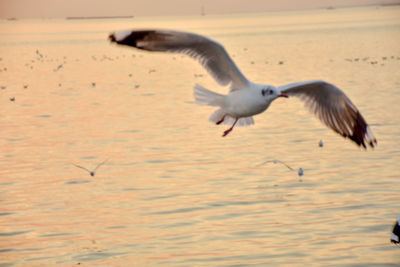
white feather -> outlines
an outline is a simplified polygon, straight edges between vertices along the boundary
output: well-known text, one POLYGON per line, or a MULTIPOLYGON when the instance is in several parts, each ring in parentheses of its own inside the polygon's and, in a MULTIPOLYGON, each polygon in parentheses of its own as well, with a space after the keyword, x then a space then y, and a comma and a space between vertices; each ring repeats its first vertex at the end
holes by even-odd
POLYGON ((196 84, 194 88, 194 96, 196 103, 196 104, 201 105, 218 106, 222 106, 224 97, 223 95, 213 92, 207 89, 200 85, 196 84))
POLYGON ((120 41, 121 41, 131 34, 131 31, 127 30, 123 31, 118 31, 113 34, 115 38, 115 41, 119 42, 120 41))

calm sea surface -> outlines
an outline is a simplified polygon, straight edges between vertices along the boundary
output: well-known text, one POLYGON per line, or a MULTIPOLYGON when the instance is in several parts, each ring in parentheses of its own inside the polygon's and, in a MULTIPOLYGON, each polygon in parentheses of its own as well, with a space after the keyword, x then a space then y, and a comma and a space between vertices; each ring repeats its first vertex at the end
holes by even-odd
POLYGON ((400 7, 369 7, 344 9, 238 15, 100 20, 27 20, 0 21, 0 266, 242 266, 400 266, 400 249, 389 242, 389 235, 400 208, 400 7), (236 129, 226 138, 221 137, 226 125, 215 126, 207 121, 214 108, 197 106, 193 101, 192 88, 197 83, 222 93, 226 93, 196 61, 180 55, 144 52, 110 44, 106 37, 114 30, 153 27, 189 31, 206 35, 224 44, 242 71, 253 81, 277 85, 313 79, 327 80, 342 88, 358 107, 370 125, 378 141, 377 149, 365 151, 326 128, 295 99, 277 99, 266 112, 255 117, 256 125, 236 129), (262 162, 275 159, 283 161, 295 169, 304 168, 304 175, 300 177, 282 165, 262 162), (93 177, 73 164, 91 169, 106 160, 93 177), (324 147, 317 146, 321 139, 324 147))

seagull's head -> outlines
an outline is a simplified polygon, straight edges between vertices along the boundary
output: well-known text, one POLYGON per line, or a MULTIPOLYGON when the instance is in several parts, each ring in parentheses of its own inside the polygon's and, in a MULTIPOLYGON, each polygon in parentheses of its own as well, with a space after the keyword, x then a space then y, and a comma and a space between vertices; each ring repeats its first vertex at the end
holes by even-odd
POLYGON ((282 93, 276 88, 272 86, 264 86, 260 89, 262 97, 267 101, 269 102, 279 97, 288 97, 286 94, 282 93))

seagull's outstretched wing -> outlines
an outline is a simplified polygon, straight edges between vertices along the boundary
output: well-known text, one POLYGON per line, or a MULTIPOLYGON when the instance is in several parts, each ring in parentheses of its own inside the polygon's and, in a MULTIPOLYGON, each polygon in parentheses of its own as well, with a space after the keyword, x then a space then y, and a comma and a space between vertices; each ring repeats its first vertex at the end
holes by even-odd
POLYGON ((98 168, 104 164, 108 161, 108 159, 100 163, 94 168, 93 172, 96 172, 98 168))
POLYGON ((288 169, 293 171, 294 169, 284 162, 279 160, 268 160, 264 162, 259 165, 259 166, 262 165, 269 163, 271 163, 271 162, 275 164, 280 163, 287 167, 288 169))
POLYGON ((82 166, 76 164, 72 164, 78 168, 82 169, 88 172, 89 173, 90 173, 92 172, 88 169, 82 166))
POLYGON ((133 30, 131 31, 120 31, 110 34, 109 39, 113 42, 123 45, 131 46, 140 49, 151 51, 158 51, 182 53, 196 59, 203 65, 219 84, 226 86, 231 85, 231 91, 238 90, 247 86, 249 82, 246 78, 240 71, 222 45, 212 40, 200 35, 189 33, 167 30, 133 30))
POLYGON ((356 107, 346 95, 337 87, 329 83, 322 81, 310 81, 306 82, 295 83, 282 86, 278 88, 281 92, 289 96, 294 96, 299 98, 304 101, 307 107, 325 124, 333 130, 346 138, 348 137, 358 145, 366 148, 366 143, 373 147, 377 144, 377 142, 368 125, 356 107))

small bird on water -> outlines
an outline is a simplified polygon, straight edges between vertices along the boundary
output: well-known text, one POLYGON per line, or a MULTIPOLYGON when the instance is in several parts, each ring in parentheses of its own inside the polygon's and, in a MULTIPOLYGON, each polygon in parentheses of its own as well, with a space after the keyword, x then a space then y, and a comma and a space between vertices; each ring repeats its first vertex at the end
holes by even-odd
POLYGON ((107 162, 109 160, 106 160, 100 163, 92 170, 90 170, 85 167, 79 165, 73 164, 75 166, 88 172, 90 175, 94 177, 98 168, 107 162))
POLYGON ((307 107, 327 126, 345 138, 349 138, 358 145, 366 148, 368 144, 373 148, 378 142, 361 114, 345 93, 334 85, 324 81, 316 80, 293 83, 277 87, 271 85, 257 84, 250 81, 244 76, 221 44, 203 36, 191 33, 168 30, 154 30, 137 30, 117 31, 109 36, 110 41, 121 45, 125 45, 148 51, 155 51, 183 53, 199 61, 220 85, 225 86, 230 85, 230 92, 226 95, 218 94, 196 84, 194 88, 194 96, 197 104, 215 106, 219 108, 211 115, 210 120, 218 125, 222 123, 232 125, 229 129, 224 131, 223 136, 228 135, 233 129, 235 125, 242 126, 254 124, 253 115, 264 112, 276 98, 294 96, 304 101, 307 107))

